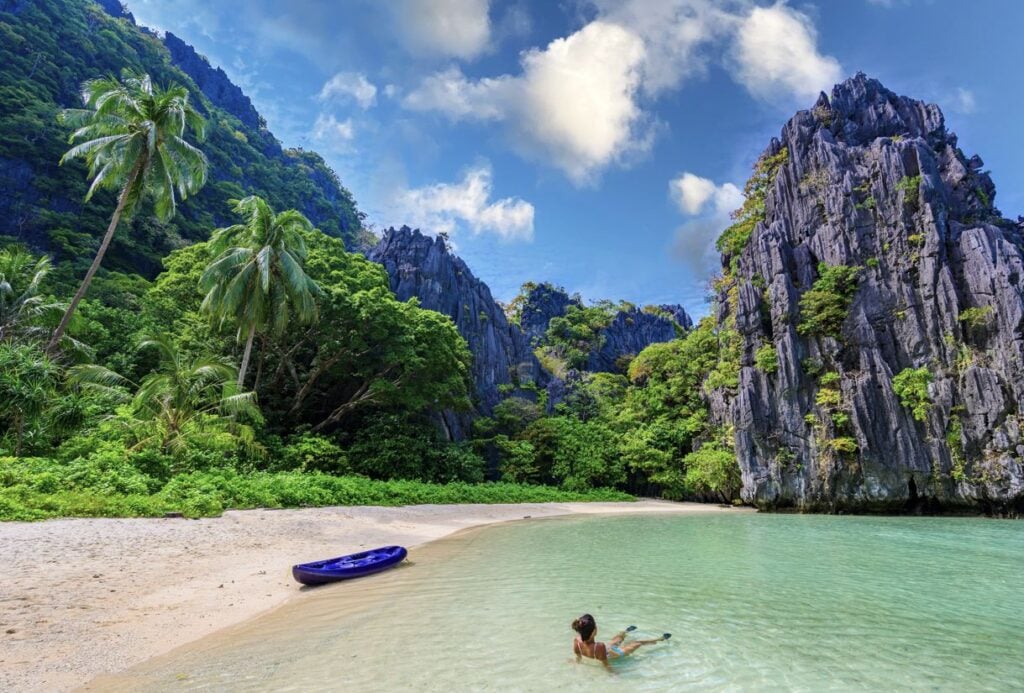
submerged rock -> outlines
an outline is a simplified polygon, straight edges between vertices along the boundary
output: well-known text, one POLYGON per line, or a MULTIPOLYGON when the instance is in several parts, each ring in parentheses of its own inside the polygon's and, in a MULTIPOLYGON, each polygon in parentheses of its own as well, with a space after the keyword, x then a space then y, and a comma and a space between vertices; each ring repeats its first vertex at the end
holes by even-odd
POLYGON ((763 506, 831 510, 877 510, 930 507, 1019 510, 1024 499, 1024 440, 1020 434, 1024 413, 1024 261, 1021 226, 1002 217, 993 204, 996 190, 979 157, 965 157, 938 107, 895 94, 860 73, 819 98, 812 110, 798 112, 765 151, 765 156, 789 153, 766 192, 764 217, 737 258, 722 256, 726 279, 717 298, 719 328, 737 330, 742 345, 738 388, 714 392, 710 399, 714 421, 733 426, 745 500, 763 506), (860 267, 855 294, 836 337, 802 332, 801 301, 820 274, 819 263, 860 267), (893 391, 893 378, 906 369, 927 369, 926 405, 917 418, 893 391), (755 367, 754 352, 771 344, 778 356, 778 369, 768 374, 755 367))

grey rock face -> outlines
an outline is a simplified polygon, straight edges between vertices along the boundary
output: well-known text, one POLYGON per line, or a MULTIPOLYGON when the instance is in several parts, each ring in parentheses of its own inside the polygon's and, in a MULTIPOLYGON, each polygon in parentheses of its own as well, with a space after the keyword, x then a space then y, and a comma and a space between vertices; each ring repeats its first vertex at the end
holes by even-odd
POLYGON ((192 78, 201 91, 212 103, 238 118, 244 124, 256 130, 261 126, 260 117, 250 100, 239 87, 233 84, 221 68, 215 68, 191 46, 172 33, 167 31, 163 42, 170 52, 173 63, 192 78))
POLYGON ((534 286, 527 292, 520 314, 520 327, 532 345, 537 345, 543 337, 551 319, 564 315, 570 305, 582 306, 582 302, 577 297, 571 297, 561 288, 545 282, 534 286))
POLYGON ((992 204, 996 190, 979 157, 965 158, 938 107, 900 96, 861 74, 835 87, 829 100, 823 93, 812 110, 796 113, 765 152, 770 156, 787 147, 789 156, 766 195, 766 214, 739 258, 735 298, 721 291, 717 318, 721 327, 735 325, 743 344, 739 388, 711 396, 713 419, 734 426, 745 500, 764 506, 832 510, 880 510, 927 505, 1019 513, 1024 499, 1022 422, 1024 418, 1024 256, 1020 226, 1003 218, 992 204), (838 339, 800 334, 800 299, 818 277, 818 264, 861 266, 857 289, 838 339), (925 368, 932 374, 926 420, 918 422, 893 391, 892 378, 907 368, 925 368), (818 403, 821 385, 815 371, 835 371, 839 376, 840 406, 832 409, 818 403), (772 375, 755 368, 754 353, 763 344, 774 344, 780 368, 772 375), (853 451, 832 441, 841 438, 856 444, 853 451))
POLYGON ((684 330, 688 330, 692 329, 693 325, 692 319, 681 305, 675 304, 661 304, 656 307, 668 315, 684 330))
MULTIPOLYGON (((634 308, 618 312, 601 332, 599 345, 589 356, 586 370, 597 372, 621 372, 621 361, 630 356, 634 356, 651 344, 673 340, 679 336, 679 331, 692 328, 692 320, 680 305, 662 305, 657 307, 659 313, 653 313, 634 308)), ((569 306, 583 307, 582 300, 578 296, 571 296, 563 289, 548 283, 533 285, 526 294, 520 313, 520 326, 533 346, 537 346, 544 336, 552 319, 565 315, 569 306)))
MULTIPOLYGON (((475 391, 475 415, 488 415, 507 392, 529 397, 533 393, 517 389, 532 383, 538 387, 546 387, 549 379, 532 352, 526 338, 518 327, 509 323, 502 309, 492 296, 488 286, 474 276, 462 259, 451 253, 444 239, 429 237, 405 227, 387 230, 378 245, 368 254, 368 258, 383 265, 389 275, 391 288, 400 300, 417 297, 422 307, 448 315, 467 342, 473 357, 471 370, 475 391)), ((444 418, 450 436, 457 440, 465 438, 473 415, 456 415, 446 411, 444 418)))
MULTIPOLYGON (((602 330, 600 346, 589 355, 587 370, 597 372, 622 372, 622 360, 633 357, 652 344, 674 340, 678 335, 678 331, 683 327, 682 322, 678 323, 668 317, 633 308, 625 311, 619 311, 608 325, 602 330)), ((692 323, 681 307, 676 306, 688 326, 692 323)))
POLYGON ((115 18, 122 18, 128 20, 131 24, 135 23, 134 17, 125 4, 119 0, 96 0, 97 4, 101 6, 106 13, 115 18))

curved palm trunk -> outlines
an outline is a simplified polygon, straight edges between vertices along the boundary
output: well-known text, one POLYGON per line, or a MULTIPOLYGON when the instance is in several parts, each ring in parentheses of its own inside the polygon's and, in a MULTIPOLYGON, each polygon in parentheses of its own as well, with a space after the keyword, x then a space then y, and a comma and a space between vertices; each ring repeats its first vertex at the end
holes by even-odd
POLYGON ((16 418, 16 439, 15 456, 16 458, 21 456, 24 434, 24 422, 25 418, 23 413, 19 413, 16 418))
POLYGON ((89 269, 46 347, 46 353, 51 356, 56 352, 57 346, 60 342, 78 305, 85 295, 108 249, 118 225, 127 201, 129 193, 135 182, 144 164, 144 159, 140 159, 133 169, 119 197, 118 204, 115 210, 105 235, 89 269))
POLYGON ((255 323, 250 328, 244 350, 237 383, 239 390, 243 389, 244 382, 246 373, 250 359, 255 332, 255 323))

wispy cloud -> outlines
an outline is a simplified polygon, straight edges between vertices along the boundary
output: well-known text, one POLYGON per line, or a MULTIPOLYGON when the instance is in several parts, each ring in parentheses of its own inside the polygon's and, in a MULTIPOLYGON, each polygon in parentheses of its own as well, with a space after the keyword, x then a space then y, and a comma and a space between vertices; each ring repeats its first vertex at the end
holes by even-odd
POLYGON ((415 53, 463 59, 472 59, 485 52, 489 45, 491 36, 491 26, 488 0, 392 0, 390 6, 401 37, 408 48, 415 53))
POLYGON ((461 181, 454 183, 437 183, 419 188, 399 190, 394 196, 391 214, 395 217, 391 223, 421 227, 425 232, 455 234, 461 229, 467 229, 474 235, 485 233, 494 234, 504 240, 529 240, 533 237, 535 209, 532 204, 517 197, 510 197, 492 200, 493 185, 490 165, 479 165, 467 170, 461 181))
POLYGON ((676 256, 699 276, 705 276, 708 270, 717 266, 719 257, 714 243, 721 232, 731 224, 730 214, 743 203, 743 193, 734 183, 716 184, 711 180, 686 171, 669 182, 669 193, 681 211, 689 218, 676 232, 673 245, 676 256))
POLYGON ((322 102, 337 98, 351 98, 364 110, 374 105, 376 101, 377 89, 363 74, 354 72, 339 72, 326 81, 317 96, 322 102))
POLYGON ((976 98, 972 91, 962 87, 958 87, 954 92, 951 105, 951 109, 956 112, 967 115, 974 113, 977 108, 976 98))
POLYGON ((351 118, 340 121, 333 115, 322 113, 316 118, 311 135, 314 139, 328 146, 335 151, 348 151, 355 136, 355 127, 351 118))

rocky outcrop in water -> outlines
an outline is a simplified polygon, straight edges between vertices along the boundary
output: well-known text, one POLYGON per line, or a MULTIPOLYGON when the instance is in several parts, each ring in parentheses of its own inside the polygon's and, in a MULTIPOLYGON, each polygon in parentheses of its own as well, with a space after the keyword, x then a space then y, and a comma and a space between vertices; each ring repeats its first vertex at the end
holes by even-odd
POLYGON ((532 385, 546 387, 548 379, 519 328, 509 323, 501 307, 493 298, 488 286, 473 275, 464 261, 451 252, 445 240, 424 235, 417 230, 403 227, 386 231, 379 244, 368 254, 368 258, 383 265, 389 275, 391 287, 400 300, 417 297, 422 307, 448 315, 467 342, 473 358, 471 372, 475 390, 475 412, 467 415, 443 414, 449 437, 460 441, 469 433, 468 425, 474 415, 489 415, 496 404, 508 394, 532 397, 534 393, 518 389, 532 385))
POLYGON ((719 328, 737 330, 741 350, 738 388, 711 393, 713 419, 734 426, 745 500, 764 506, 830 510, 885 510, 912 507, 981 508, 996 512, 1019 512, 1024 498, 1024 291, 1024 249, 1021 224, 1003 218, 993 204, 996 190, 979 157, 964 156, 937 106, 899 96, 861 74, 822 94, 813 109, 796 113, 764 155, 789 154, 766 192, 764 217, 737 258, 723 256, 724 281, 717 299, 719 328), (807 332, 808 307, 800 302, 830 264, 858 267, 855 291, 835 336, 807 332), (898 396, 892 383, 911 368, 925 385, 898 396), (777 353, 777 370, 757 368, 754 354, 770 345, 777 353))

